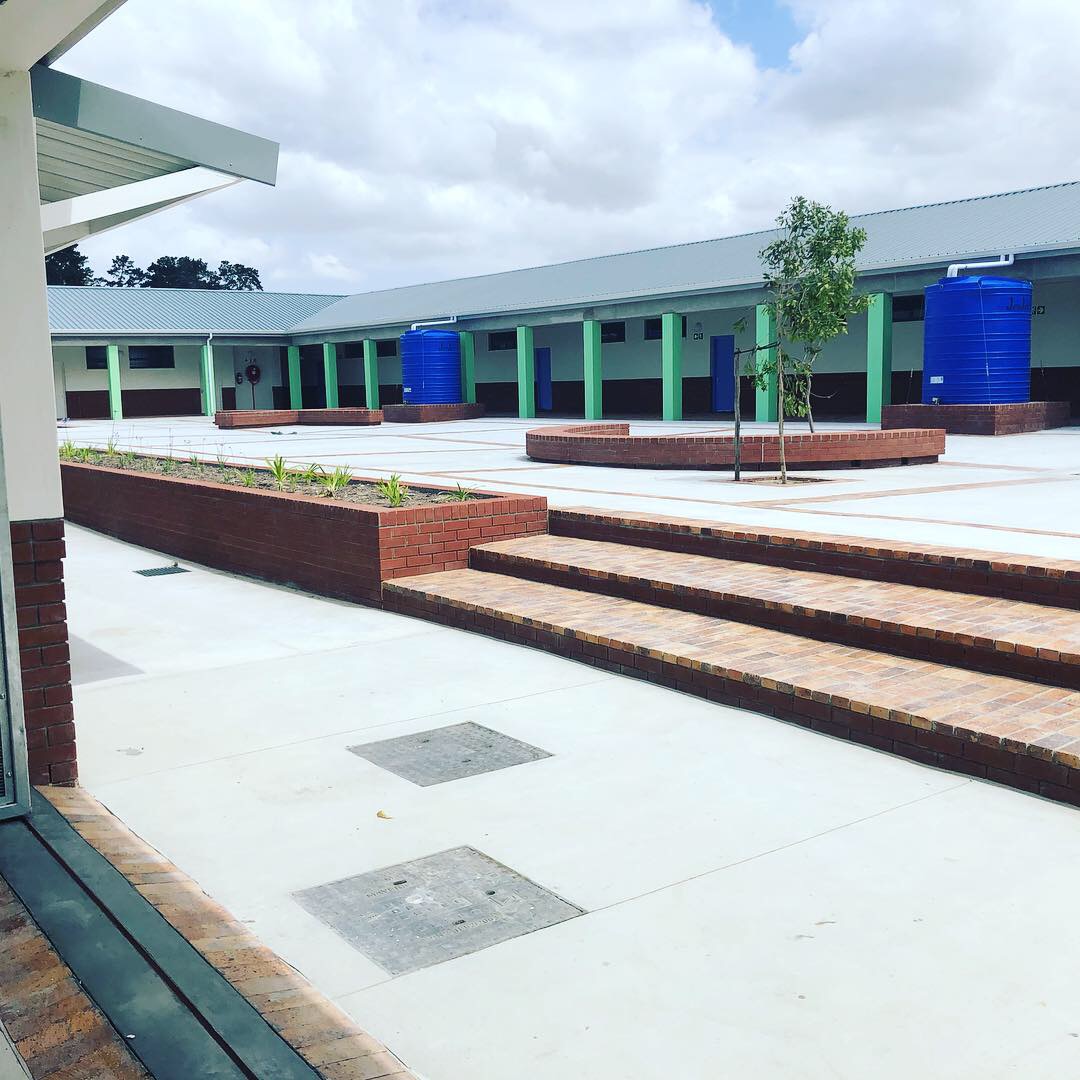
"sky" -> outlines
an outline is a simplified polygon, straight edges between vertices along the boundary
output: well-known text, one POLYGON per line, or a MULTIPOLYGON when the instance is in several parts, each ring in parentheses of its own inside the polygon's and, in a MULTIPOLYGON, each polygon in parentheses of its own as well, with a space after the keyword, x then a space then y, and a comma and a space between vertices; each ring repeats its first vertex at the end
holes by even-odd
POLYGON ((130 0, 56 65, 73 74, 281 142, 278 186, 246 182, 82 244, 98 272, 120 251, 144 265, 163 253, 242 262, 259 268, 266 289, 350 293, 767 229, 790 198, 801 193, 853 214, 1080 179, 1075 119, 1080 110, 1080 85, 1070 59, 1080 38, 1080 4, 1071 0, 953 0, 942 4, 902 0, 340 0, 184 0, 130 0))

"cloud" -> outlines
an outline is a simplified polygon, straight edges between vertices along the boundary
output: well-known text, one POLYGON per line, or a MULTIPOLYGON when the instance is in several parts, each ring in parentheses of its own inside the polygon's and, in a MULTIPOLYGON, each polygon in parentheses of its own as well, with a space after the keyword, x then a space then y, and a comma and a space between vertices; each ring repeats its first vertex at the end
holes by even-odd
POLYGON ((131 0, 63 60, 65 70, 282 142, 279 187, 244 184, 87 243, 84 250, 102 268, 117 250, 146 261, 166 252, 254 262, 268 288, 364 290, 765 228, 791 195, 801 192, 857 212, 1071 179, 1080 171, 1067 133, 1080 102, 1080 88, 1060 59, 1060 45, 1080 36, 1080 7, 1065 0, 1028 0, 1018 25, 1015 4, 990 0, 912 6, 909 0, 791 0, 800 34, 785 69, 767 68, 741 40, 730 5, 712 7, 699 0, 393 0, 232 0, 168 4, 131 0))

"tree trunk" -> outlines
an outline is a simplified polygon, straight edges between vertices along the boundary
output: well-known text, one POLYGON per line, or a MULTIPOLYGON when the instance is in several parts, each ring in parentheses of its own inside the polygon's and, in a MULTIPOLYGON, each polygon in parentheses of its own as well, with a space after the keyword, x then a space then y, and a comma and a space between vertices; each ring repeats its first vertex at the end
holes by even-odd
POLYGON ((735 383, 734 400, 734 478, 735 482, 741 481, 741 422, 740 387, 740 353, 736 349, 734 364, 734 379, 735 383))
POLYGON ((782 349, 778 343, 776 353, 777 383, 778 438, 780 473, 781 483, 786 486, 787 480, 786 458, 784 440, 784 366, 782 349))
POLYGON ((805 396, 806 411, 810 433, 813 434, 815 430, 812 409, 810 383, 808 379, 806 387, 806 398, 805 396))

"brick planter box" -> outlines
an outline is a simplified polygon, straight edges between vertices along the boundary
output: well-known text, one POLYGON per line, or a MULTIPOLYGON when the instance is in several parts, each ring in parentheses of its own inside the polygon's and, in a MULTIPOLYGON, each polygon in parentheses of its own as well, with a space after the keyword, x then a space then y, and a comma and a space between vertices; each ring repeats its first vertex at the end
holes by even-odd
POLYGON ((485 409, 482 404, 472 403, 442 403, 438 404, 399 404, 383 406, 384 419, 388 423, 421 423, 475 419, 484 416, 485 409))
POLYGON ((335 409, 268 410, 232 410, 220 411, 215 414, 215 425, 221 429, 231 429, 285 425, 338 425, 367 426, 380 424, 383 419, 382 411, 363 408, 339 408, 335 409))
POLYGON ((990 435, 1014 434, 1064 426, 1070 421, 1070 403, 1065 401, 1034 402, 989 405, 929 404, 892 405, 883 407, 881 425, 883 430, 922 426, 941 427, 948 433, 990 435))
MULTIPOLYGON (((730 469, 734 461, 734 438, 726 434, 639 436, 629 434, 629 423, 599 423, 533 429, 526 433, 526 453, 534 460, 571 464, 667 469, 730 469)), ((890 466, 935 462, 945 449, 945 430, 936 429, 907 429, 886 431, 870 430, 790 434, 784 439, 788 467, 817 469, 890 466)), ((742 466, 748 470, 777 468, 779 463, 779 441, 776 435, 753 434, 742 438, 742 466)))
POLYGON ((341 503, 324 498, 274 492, 63 462, 61 470, 66 517, 71 521, 130 542, 211 567, 364 604, 381 605, 383 580, 466 567, 471 544, 544 532, 547 526, 546 499, 533 496, 506 496, 394 509, 341 503))

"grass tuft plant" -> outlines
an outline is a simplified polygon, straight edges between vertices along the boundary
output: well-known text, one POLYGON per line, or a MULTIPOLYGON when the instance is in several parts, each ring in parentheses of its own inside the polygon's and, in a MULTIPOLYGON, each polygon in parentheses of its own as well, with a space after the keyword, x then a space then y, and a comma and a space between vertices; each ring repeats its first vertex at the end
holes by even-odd
POLYGON ((474 498, 474 494, 470 490, 463 488, 460 481, 455 488, 446 492, 446 496, 448 500, 461 502, 468 501, 474 498))
POLYGON ((67 439, 59 446, 59 456, 61 460, 74 460, 77 456, 77 448, 71 439, 67 439))
POLYGON ((394 473, 389 478, 376 482, 376 488, 380 495, 387 500, 388 505, 395 508, 402 506, 408 495, 409 490, 407 486, 401 482, 400 474, 394 473))
POLYGON ((106 454, 110 456, 118 456, 119 450, 114 436, 111 436, 107 442, 105 450, 106 454))
POLYGON ((256 481, 256 474, 254 469, 249 467, 249 468, 240 472, 240 481, 243 486, 249 488, 254 486, 256 481))
POLYGON ((293 474, 295 479, 298 483, 311 484, 319 483, 319 477, 324 474, 323 466, 313 463, 302 470, 297 471, 293 474))
POLYGON ((275 485, 279 491, 284 491, 291 475, 283 456, 279 454, 271 458, 265 459, 274 480, 275 485))
POLYGON ((333 498, 349 484, 352 478, 351 470, 344 466, 338 466, 331 473, 321 469, 316 478, 322 489, 322 494, 329 498, 333 498))

